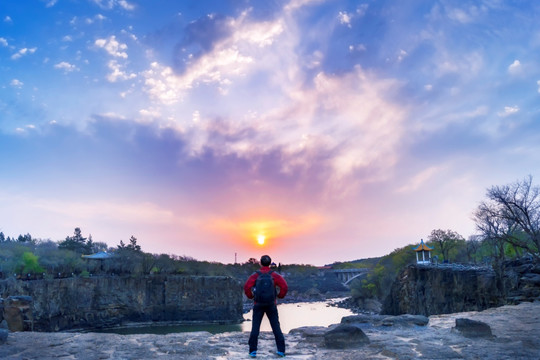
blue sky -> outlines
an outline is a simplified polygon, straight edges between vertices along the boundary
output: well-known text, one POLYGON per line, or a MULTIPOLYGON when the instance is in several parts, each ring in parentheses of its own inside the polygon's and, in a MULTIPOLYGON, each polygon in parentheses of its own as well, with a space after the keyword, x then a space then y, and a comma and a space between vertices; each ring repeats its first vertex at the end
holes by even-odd
POLYGON ((383 255, 428 236, 432 229, 452 229, 466 238, 476 232, 471 216, 489 186, 511 183, 530 174, 537 182, 540 176, 540 3, 533 1, 333 1, 307 0, 275 1, 191 1, 55 0, 26 2, 1 0, 0 13, 0 230, 7 236, 30 233, 35 238, 62 240, 80 226, 83 233, 112 246, 135 236, 145 252, 188 255, 201 260, 232 262, 236 252, 240 262, 267 252, 282 263, 320 264, 383 255), (257 243, 258 236, 265 236, 264 246, 257 243))

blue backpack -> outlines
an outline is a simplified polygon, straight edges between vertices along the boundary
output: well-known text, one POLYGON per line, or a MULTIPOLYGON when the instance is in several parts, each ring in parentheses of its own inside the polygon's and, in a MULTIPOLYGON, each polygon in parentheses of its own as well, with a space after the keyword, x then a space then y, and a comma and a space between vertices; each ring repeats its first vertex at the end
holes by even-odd
POLYGON ((270 271, 266 273, 260 272, 262 271, 257 271, 258 276, 256 280, 254 292, 254 299, 257 304, 271 304, 275 303, 276 295, 276 291, 273 277, 271 275, 273 271, 270 271))

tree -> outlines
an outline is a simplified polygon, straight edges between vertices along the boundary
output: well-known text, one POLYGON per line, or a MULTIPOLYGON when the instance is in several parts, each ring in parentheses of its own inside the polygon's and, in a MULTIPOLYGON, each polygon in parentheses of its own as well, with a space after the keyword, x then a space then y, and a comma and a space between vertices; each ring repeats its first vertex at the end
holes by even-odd
POLYGON ((93 242, 92 245, 92 252, 96 253, 98 252, 107 251, 108 249, 108 244, 104 242, 93 242))
POLYGON ((6 241, 5 236, 3 232, 0 232, 0 243, 4 242, 6 241))
POLYGON ((38 260, 38 256, 37 256, 31 252, 24 252, 22 255, 21 261, 20 270, 19 272, 23 274, 32 274, 41 273, 45 270, 39 265, 38 260))
POLYGON ((90 253, 92 249, 92 245, 90 242, 89 246, 86 241, 87 239, 82 236, 81 229, 78 227, 74 229, 74 235, 70 237, 69 235, 64 241, 60 242, 58 246, 60 250, 61 249, 70 250, 78 253, 85 254, 90 253))
POLYGON ((28 233, 25 235, 20 234, 17 239, 18 242, 25 243, 35 243, 35 240, 33 240, 31 235, 28 233))
POLYGON ((466 251, 467 261, 470 263, 477 263, 477 260, 478 252, 481 246, 481 240, 479 236, 477 235, 471 235, 466 243, 466 251))
POLYGON ((485 239, 496 243, 498 256, 504 258, 504 244, 508 243, 517 248, 523 249, 538 259, 540 255, 540 187, 532 185, 532 175, 524 179, 508 185, 491 187, 487 191, 487 200, 480 204, 473 217, 477 227, 485 239))
POLYGON ((456 232, 450 230, 446 230, 436 229, 431 232, 428 238, 433 243, 438 247, 444 259, 445 260, 449 260, 449 255, 450 251, 458 246, 460 242, 465 242, 464 238, 456 232))
POLYGON ((125 250, 137 252, 141 252, 141 248, 138 244, 137 246, 137 238, 136 238, 133 236, 131 236, 130 241, 131 242, 127 245, 126 246, 122 240, 120 241, 120 245, 118 245, 118 250, 125 250))

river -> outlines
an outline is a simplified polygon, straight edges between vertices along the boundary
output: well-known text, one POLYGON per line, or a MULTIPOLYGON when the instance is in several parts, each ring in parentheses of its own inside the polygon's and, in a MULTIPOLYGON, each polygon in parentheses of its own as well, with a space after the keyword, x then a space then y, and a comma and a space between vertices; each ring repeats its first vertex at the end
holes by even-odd
MULTIPOLYGON (((286 334, 292 329, 304 326, 326 326, 340 322, 342 317, 354 314, 349 310, 329 305, 330 303, 338 300, 323 301, 325 302, 295 303, 278 304, 278 310, 282 331, 286 334)), ((226 325, 214 325, 210 324, 202 325, 163 325, 141 326, 107 329, 100 332, 104 332, 122 334, 165 334, 182 332, 207 331, 213 334, 227 332, 249 332, 251 328, 252 310, 248 313, 244 314, 245 321, 240 324, 226 325)), ((272 331, 267 317, 265 316, 261 325, 261 331, 272 331)))

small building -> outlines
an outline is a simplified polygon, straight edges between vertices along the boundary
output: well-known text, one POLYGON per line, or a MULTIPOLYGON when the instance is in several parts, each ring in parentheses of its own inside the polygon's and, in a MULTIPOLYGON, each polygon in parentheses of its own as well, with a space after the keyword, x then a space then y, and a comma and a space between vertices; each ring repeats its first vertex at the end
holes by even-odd
POLYGON ((102 251, 97 253, 88 255, 83 255, 80 257, 88 259, 94 259, 101 260, 110 258, 114 256, 114 255, 109 253, 105 251, 102 251))
POLYGON ((81 257, 85 259, 96 260, 100 261, 99 262, 99 267, 102 272, 103 270, 103 261, 110 258, 114 257, 114 254, 109 253, 106 251, 102 251, 97 253, 88 255, 82 255, 81 257))
POLYGON ((431 260, 431 252, 434 249, 430 247, 423 242, 423 239, 421 239, 421 243, 416 247, 412 249, 416 252, 416 260, 417 264, 430 264, 431 260))

